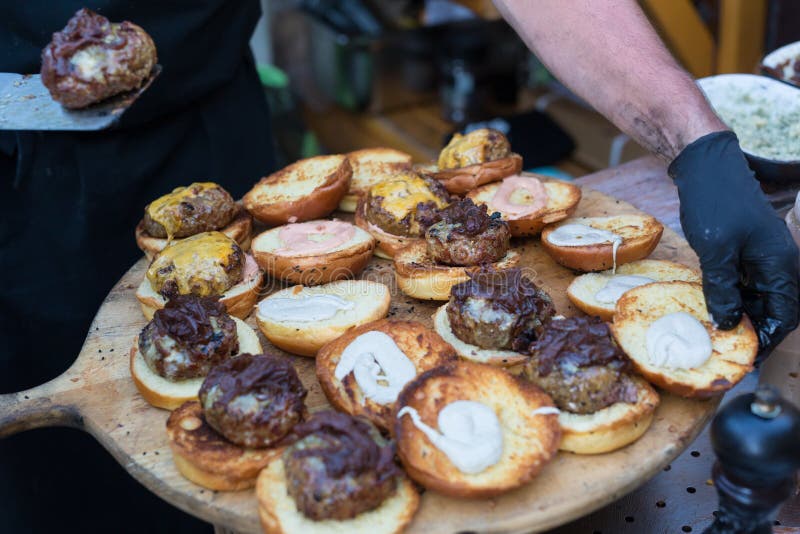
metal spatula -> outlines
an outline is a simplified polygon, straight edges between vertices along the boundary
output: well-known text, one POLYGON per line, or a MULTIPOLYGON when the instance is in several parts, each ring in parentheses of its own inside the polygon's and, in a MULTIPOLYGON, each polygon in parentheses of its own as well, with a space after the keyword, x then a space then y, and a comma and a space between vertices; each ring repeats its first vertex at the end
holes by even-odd
POLYGON ((156 65, 148 79, 136 90, 114 96, 97 104, 78 110, 68 110, 52 99, 48 90, 42 83, 40 74, 26 75, 11 73, 0 73, 0 130, 19 130, 88 131, 101 130, 109 127, 118 120, 131 105, 151 84, 161 71, 161 65, 156 65))

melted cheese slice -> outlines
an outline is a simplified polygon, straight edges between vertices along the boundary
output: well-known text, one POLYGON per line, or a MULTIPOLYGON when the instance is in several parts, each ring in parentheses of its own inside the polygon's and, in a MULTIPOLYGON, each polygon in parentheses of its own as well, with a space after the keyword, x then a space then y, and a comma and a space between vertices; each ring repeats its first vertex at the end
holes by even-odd
POLYGON ((150 203, 146 209, 151 219, 164 227, 170 242, 180 227, 181 220, 175 215, 179 212, 174 208, 186 200, 202 192, 219 186, 215 183, 211 182, 203 182, 201 183, 194 183, 185 187, 178 187, 171 192, 158 198, 150 203))
POLYGON ((434 194, 425 180, 417 176, 409 176, 402 179, 384 181, 374 186, 371 190, 371 195, 383 197, 381 207, 395 218, 399 220, 415 210, 417 205, 422 202, 432 201, 440 208, 445 206, 445 202, 434 194))

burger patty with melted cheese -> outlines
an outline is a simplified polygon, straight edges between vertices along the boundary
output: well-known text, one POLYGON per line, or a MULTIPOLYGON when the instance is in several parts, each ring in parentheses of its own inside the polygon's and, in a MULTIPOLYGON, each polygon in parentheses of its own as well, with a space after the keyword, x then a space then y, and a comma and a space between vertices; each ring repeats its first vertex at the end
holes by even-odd
POLYGON ((367 197, 365 216, 369 222, 377 226, 386 232, 396 235, 415 237, 419 237, 423 235, 427 227, 424 223, 426 213, 442 208, 448 204, 449 198, 442 185, 434 180, 409 173, 394 179, 385 181, 375 185, 370 190, 367 197))

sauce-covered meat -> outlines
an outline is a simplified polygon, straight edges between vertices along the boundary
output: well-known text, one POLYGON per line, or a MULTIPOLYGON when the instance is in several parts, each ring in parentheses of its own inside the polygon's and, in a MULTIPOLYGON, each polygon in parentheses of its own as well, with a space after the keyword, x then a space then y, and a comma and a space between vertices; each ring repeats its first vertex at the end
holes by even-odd
POLYGON ((470 266, 496 262, 505 256, 510 246, 510 233, 508 224, 500 219, 500 213, 495 213, 490 216, 485 205, 476 206, 471 199, 463 199, 452 203, 448 207, 433 213, 427 222, 428 226, 425 237, 429 256, 437 263, 460 266, 470 266))
POLYGON ((317 412, 306 422, 294 427, 292 439, 297 439, 283 454, 289 493, 293 498, 299 511, 313 520, 334 519, 338 520, 349 519, 377 507, 395 491, 399 469, 394 461, 394 446, 383 439, 375 428, 365 420, 334 411, 317 412))
POLYGON ((241 354, 211 369, 200 389, 199 398, 208 424, 231 442, 247 447, 264 447, 269 446, 284 438, 295 425, 303 419, 306 411, 304 403, 307 391, 302 385, 294 367, 287 358, 270 355, 241 354))
POLYGON ((159 375, 172 381, 200 377, 207 375, 211 368, 237 353, 239 346, 235 323, 226 312, 225 306, 214 297, 201 298, 189 295, 185 296, 179 295, 169 300, 164 308, 156 311, 152 319, 143 329, 138 340, 138 347, 148 366, 159 375))
POLYGON ((105 17, 84 8, 75 13, 62 31, 53 34, 52 40, 42 52, 41 78, 54 100, 58 101, 68 108, 81 108, 123 92, 140 87, 143 81, 148 78, 157 61, 156 48, 150 36, 140 27, 130 22, 112 23, 105 17))
POLYGON ((556 312, 551 297, 524 275, 521 269, 516 268, 499 271, 485 267, 470 275, 470 280, 457 284, 452 288, 449 303, 446 310, 453 333, 462 341, 487 349, 510 349, 518 351, 527 350, 529 344, 540 336, 546 324, 556 312))
POLYGON ((532 359, 526 366, 526 375, 549 394, 560 409, 580 414, 593 413, 617 402, 635 403, 637 399, 637 388, 628 374, 630 363, 627 357, 612 339, 607 324, 598 317, 574 317, 550 322, 539 339, 531 344, 532 359))

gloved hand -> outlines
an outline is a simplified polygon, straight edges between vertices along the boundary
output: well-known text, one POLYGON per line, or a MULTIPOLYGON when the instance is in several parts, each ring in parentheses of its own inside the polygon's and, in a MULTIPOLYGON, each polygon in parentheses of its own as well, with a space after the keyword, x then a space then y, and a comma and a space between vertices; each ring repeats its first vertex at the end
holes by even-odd
POLYGON ((719 327, 726 330, 737 326, 744 311, 750 317, 758 334, 760 344, 759 361, 768 355, 775 346, 798 325, 798 249, 784 222, 771 207, 748 165, 735 134, 729 130, 706 135, 689 144, 671 164, 668 171, 677 186, 680 200, 680 220, 688 242, 699 256, 703 274, 703 284, 708 310, 719 327))

